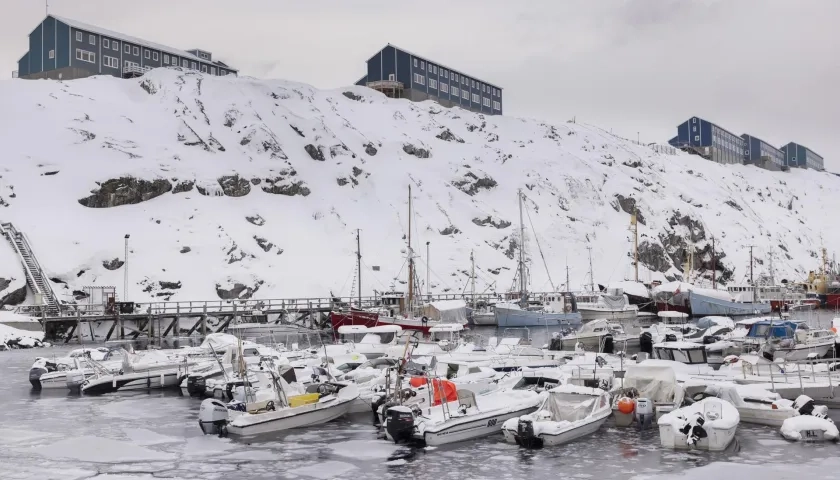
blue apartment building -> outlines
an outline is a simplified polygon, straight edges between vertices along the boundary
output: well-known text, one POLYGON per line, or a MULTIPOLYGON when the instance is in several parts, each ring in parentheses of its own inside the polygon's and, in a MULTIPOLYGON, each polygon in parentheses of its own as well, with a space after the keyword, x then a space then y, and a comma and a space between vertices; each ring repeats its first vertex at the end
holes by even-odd
POLYGON ((49 15, 30 32, 28 51, 18 60, 18 71, 12 75, 25 79, 39 79, 43 78, 68 80, 97 75, 110 75, 118 77, 135 77, 157 67, 182 67, 217 76, 237 75, 238 71, 223 62, 213 59, 211 52, 199 49, 181 50, 151 42, 55 15, 49 15))
POLYGON ((678 135, 668 141, 672 146, 693 152, 709 160, 723 164, 730 164, 743 163, 745 143, 743 138, 713 123, 698 117, 692 117, 677 127, 678 135))
POLYGON ((446 107, 459 107, 476 112, 493 115, 501 115, 503 111, 503 89, 497 85, 489 83, 474 76, 389 44, 367 60, 367 73, 355 84, 369 87, 382 92, 391 98, 404 98, 414 101, 433 100, 446 107))
POLYGON ((756 165, 771 170, 781 170, 787 166, 784 152, 770 144, 756 137, 744 133, 741 137, 744 141, 744 163, 756 165))
POLYGON ((824 161, 823 157, 817 154, 807 147, 793 142, 791 142, 781 148, 786 160, 786 165, 790 167, 809 168, 819 170, 824 170, 824 161))

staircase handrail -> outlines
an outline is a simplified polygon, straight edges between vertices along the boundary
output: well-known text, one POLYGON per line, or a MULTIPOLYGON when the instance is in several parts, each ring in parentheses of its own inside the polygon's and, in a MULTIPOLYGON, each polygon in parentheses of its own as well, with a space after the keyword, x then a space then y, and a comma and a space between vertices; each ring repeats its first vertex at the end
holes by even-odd
POLYGON ((37 259, 37 257, 34 252, 28 237, 25 232, 18 231, 21 237, 30 253, 30 257, 43 278, 43 283, 48 290, 48 294, 52 299, 55 304, 56 308, 61 309, 57 296, 52 288, 49 278, 44 277, 44 271, 37 259))
MULTIPOLYGON (((30 257, 38 270, 43 274, 43 270, 37 260, 32 250, 30 242, 24 233, 16 229, 11 222, 0 224, 0 234, 6 235, 21 261, 25 274, 35 293, 42 294, 47 293, 60 311, 60 307, 58 300, 47 279, 44 279, 44 284, 49 291, 43 293, 31 273, 24 259, 24 256, 18 247, 14 237, 19 236, 30 253, 30 257)), ((49 301, 46 306, 49 307, 49 301)))

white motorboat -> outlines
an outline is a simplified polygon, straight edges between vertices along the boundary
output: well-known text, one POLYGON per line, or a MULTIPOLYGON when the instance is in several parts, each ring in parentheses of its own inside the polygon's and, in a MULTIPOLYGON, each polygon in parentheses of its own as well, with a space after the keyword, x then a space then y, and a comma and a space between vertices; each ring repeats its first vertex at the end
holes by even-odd
POLYGON ((627 320, 636 319, 638 312, 638 306, 631 304, 626 294, 620 289, 608 289, 604 292, 592 293, 590 292, 582 294, 576 296, 577 308, 584 322, 597 319, 622 320, 627 320))
POLYGON ((743 385, 714 384, 707 386, 704 392, 699 395, 695 395, 695 399, 715 397, 725 400, 732 404, 738 411, 742 422, 771 426, 779 428, 788 419, 800 415, 799 410, 794 407, 794 402, 782 399, 780 395, 759 388, 743 385))
POLYGON ((204 434, 216 434, 253 435, 281 431, 326 423, 345 415, 359 395, 359 390, 354 383, 332 381, 310 384, 303 392, 287 383, 284 377, 269 370, 261 374, 267 377, 263 383, 268 384, 269 388, 261 389, 263 394, 255 395, 242 386, 240 392, 245 392, 245 397, 226 404, 216 399, 205 399, 200 406, 199 415, 199 425, 204 434))
POLYGON ((610 395, 601 389, 567 385, 562 385, 549 390, 547 396, 536 412, 507 420, 502 426, 502 431, 507 442, 531 448, 535 447, 559 445, 571 442, 598 430, 611 414, 610 395))
POLYGON ((674 366, 660 360, 646 360, 641 363, 628 366, 623 377, 613 393, 614 404, 612 407, 617 427, 628 427, 635 421, 651 423, 657 418, 677 408, 682 404, 685 397, 685 389, 677 382, 677 373, 674 366), (641 399, 651 414, 649 419, 642 418, 639 414, 648 412, 640 412, 638 403, 641 399), (622 401, 629 402, 632 408, 625 411, 620 408, 622 401))
POLYGON ((822 329, 811 329, 803 322, 797 322, 769 318, 752 324, 747 335, 740 339, 743 346, 743 351, 757 351, 766 358, 774 360, 781 360, 790 362, 823 357, 835 348, 836 338, 834 332, 822 329))
POLYGON ((114 372, 104 369, 101 364, 88 360, 88 364, 94 371, 93 375, 82 378, 81 370, 75 370, 68 373, 66 381, 67 387, 72 391, 79 391, 87 395, 95 395, 115 392, 119 390, 152 389, 161 389, 171 387, 178 387, 188 371, 189 363, 185 360, 177 359, 173 360, 164 356, 156 361, 151 361, 149 357, 144 357, 142 362, 133 362, 126 356, 120 371, 114 372))
POLYGON ((461 334, 464 330, 464 326, 459 323, 446 323, 433 326, 429 330, 430 341, 437 343, 444 350, 449 351, 455 348, 461 344, 461 334))
POLYGON ((735 324, 729 317, 713 316, 708 316, 699 319, 692 330, 682 335, 682 340, 695 343, 710 343, 715 340, 728 338, 731 333, 735 328, 735 324))
POLYGON ((713 451, 723 451, 733 441, 740 419, 739 411, 730 403, 715 397, 709 397, 690 405, 675 410, 660 417, 658 423, 661 444, 663 448, 682 449, 695 449, 713 451))
POLYGON ((840 438, 840 434, 837 427, 831 419, 824 416, 805 415, 801 415, 786 419, 780 429, 780 433, 785 439, 793 441, 804 441, 809 442, 830 441, 837 442, 840 438))
POLYGON ((578 331, 566 335, 561 338, 561 348, 575 348, 579 342, 588 351, 604 352, 611 353, 615 350, 623 350, 639 346, 639 337, 631 336, 626 334, 622 325, 618 323, 605 319, 596 319, 582 325, 578 331))
POLYGON ((344 325, 337 328, 337 332, 340 342, 349 345, 351 351, 363 355, 369 359, 377 358, 385 355, 389 348, 397 345, 397 341, 403 329, 398 325, 381 325, 372 327, 368 327, 361 325, 344 325))
MULTIPOLYGON (((82 348, 73 350, 63 357, 50 358, 46 357, 36 357, 35 361, 29 371, 29 380, 34 390, 61 388, 66 388, 66 373, 78 367, 77 360, 88 356, 96 361, 105 362, 111 358, 113 353, 111 349, 103 347, 96 348, 82 348)), ((122 358, 118 357, 116 361, 109 362, 115 365, 121 364, 122 358)), ((93 374, 89 371, 88 375, 93 374)))
POLYGON ((398 406, 388 408, 384 425, 386 437, 396 443, 413 439, 429 445, 440 445, 475 439, 499 433, 503 422, 535 411, 541 402, 541 395, 528 390, 499 391, 476 397, 470 390, 459 390, 457 394, 458 402, 445 402, 438 406, 422 408, 416 404, 412 407, 398 406))

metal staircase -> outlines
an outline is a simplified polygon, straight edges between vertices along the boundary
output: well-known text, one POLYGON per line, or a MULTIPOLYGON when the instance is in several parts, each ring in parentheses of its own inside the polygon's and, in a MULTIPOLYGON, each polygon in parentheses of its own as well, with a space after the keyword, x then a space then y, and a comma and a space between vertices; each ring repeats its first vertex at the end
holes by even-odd
POLYGON ((40 297, 42 304, 45 308, 47 315, 60 315, 60 305, 58 299, 35 256, 32 250, 30 243, 24 233, 18 230, 10 223, 0 223, 0 235, 5 236, 20 259, 23 265, 26 276, 27 284, 36 296, 36 299, 40 297))

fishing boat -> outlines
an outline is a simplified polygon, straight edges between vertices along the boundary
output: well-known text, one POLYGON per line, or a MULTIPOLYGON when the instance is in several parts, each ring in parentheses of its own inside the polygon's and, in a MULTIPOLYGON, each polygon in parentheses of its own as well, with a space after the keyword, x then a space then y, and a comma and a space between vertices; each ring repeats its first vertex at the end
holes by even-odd
POLYGON ((796 361, 823 357, 835 348, 836 336, 832 331, 821 329, 812 329, 802 322, 795 322, 788 320, 776 320, 772 318, 768 318, 756 322, 751 325, 748 333, 742 338, 738 339, 742 344, 743 351, 757 351, 766 358, 772 360, 796 361))
POLYGON ((737 285, 729 286, 725 296, 720 295, 722 291, 694 288, 689 293, 689 301, 691 314, 697 316, 728 316, 761 315, 770 313, 771 305, 769 301, 762 301, 757 298, 755 285, 737 285))
POLYGON ((402 331, 402 327, 395 325, 384 325, 371 327, 367 327, 359 325, 343 325, 337 329, 337 340, 349 346, 351 351, 363 355, 369 359, 377 358, 385 355, 387 349, 397 344, 398 337, 402 331))
POLYGON ((611 353, 616 349, 625 350, 628 348, 634 348, 639 346, 639 337, 627 335, 624 330, 621 324, 604 319, 598 319, 583 324, 580 329, 576 331, 561 337, 561 348, 566 349, 574 349, 579 343, 586 351, 593 351, 611 353))
POLYGON ((715 397, 709 397, 700 401, 665 414, 658 419, 658 424, 661 444, 663 448, 680 449, 692 449, 714 451, 723 451, 733 441, 740 419, 739 411, 730 403, 715 397))
POLYGON ((635 319, 638 313, 638 306, 630 304, 628 297, 624 294, 622 290, 609 289, 605 292, 599 292, 595 293, 589 292, 582 294, 576 296, 577 304, 577 308, 584 322, 596 319, 627 320, 635 319))
POLYGON ((535 411, 541 403, 542 397, 534 391, 524 390, 499 391, 476 397, 474 393, 465 389, 457 390, 457 402, 444 402, 437 406, 422 408, 417 405, 412 407, 396 406, 387 409, 385 425, 386 437, 396 443, 411 440, 419 441, 431 446, 441 445, 470 440, 500 433, 502 424, 506 421, 535 411))
POLYGON ((502 424, 502 431, 507 442, 530 448, 536 447, 560 445, 574 441, 597 431, 605 422, 611 413, 609 394, 601 389, 568 385, 561 385, 550 390, 536 412, 507 420, 502 424))

